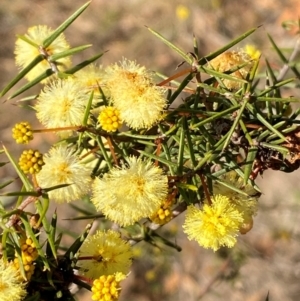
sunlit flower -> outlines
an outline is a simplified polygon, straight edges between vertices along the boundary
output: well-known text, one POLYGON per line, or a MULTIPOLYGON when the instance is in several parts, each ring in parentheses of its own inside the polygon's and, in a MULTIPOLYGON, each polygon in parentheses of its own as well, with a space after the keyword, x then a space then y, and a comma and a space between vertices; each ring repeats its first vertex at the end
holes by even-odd
POLYGON ((107 131, 108 132, 114 132, 118 130, 122 125, 122 122, 120 118, 120 114, 119 110, 111 106, 103 107, 98 117, 98 120, 103 130, 107 131))
POLYGON ((99 279, 94 280, 91 290, 93 294, 91 299, 94 301, 116 301, 120 298, 119 297, 121 290, 121 288, 119 283, 127 277, 124 274, 120 273, 116 273, 113 275, 109 275, 107 276, 103 275, 98 278, 99 279))
POLYGON ((122 166, 122 168, 114 168, 100 179, 96 178, 92 187, 93 193, 92 201, 98 211, 100 211, 112 221, 124 226, 133 224, 142 218, 150 217, 159 209, 162 202, 166 199, 168 191, 168 184, 167 176, 163 175, 163 171, 158 167, 154 166, 151 162, 134 157, 130 157, 128 166, 122 166))
POLYGON ((239 229, 243 221, 242 215, 230 201, 228 197, 220 195, 216 195, 212 197, 212 205, 204 204, 203 208, 199 209, 192 204, 188 207, 183 228, 185 232, 190 240, 196 240, 199 244, 205 248, 210 248, 216 251, 222 246, 233 247, 235 244, 239 229))
MULTIPOLYGON (((231 73, 230 76, 240 79, 245 79, 253 66, 253 62, 250 56, 246 52, 242 51, 238 52, 234 51, 229 51, 221 54, 209 62, 208 66, 216 71, 221 72, 225 72, 229 70, 242 65, 246 63, 246 65, 238 70, 231 73)), ((233 80, 223 79, 221 78, 222 81, 227 88, 231 90, 237 90, 242 87, 242 82, 237 81, 233 80)))
POLYGON ((91 177, 90 176, 92 169, 81 162, 78 156, 74 153, 74 149, 68 147, 64 145, 60 145, 52 148, 44 157, 45 164, 37 175, 38 185, 43 188, 51 188, 49 187, 65 184, 71 184, 68 186, 49 191, 48 193, 50 200, 53 200, 59 203, 68 202, 80 199, 82 197, 87 194, 90 188, 91 177))
POLYGON ((77 264, 79 268, 79 273, 87 277, 94 279, 98 278, 102 275, 111 275, 117 272, 128 273, 132 262, 132 254, 130 244, 121 238, 119 233, 111 230, 106 231, 108 232, 98 231, 93 235, 87 237, 80 249, 77 264))
MULTIPOLYGON (((45 87, 39 96, 37 103, 35 106, 37 118, 47 128, 61 128, 73 126, 78 126, 82 124, 84 118, 84 114, 89 97, 87 91, 77 82, 70 80, 63 80, 59 79, 45 87)), ((72 133, 71 131, 59 131, 58 133, 64 136, 72 133)))
POLYGON ((25 297, 27 293, 25 289, 25 282, 22 281, 20 277, 20 271, 16 269, 12 263, 5 263, 2 257, 0 260, 0 300, 3 301, 21 301, 25 297))
POLYGON ((156 86, 153 82, 151 74, 143 67, 141 67, 134 62, 124 59, 120 65, 114 64, 106 69, 107 75, 106 84, 110 92, 113 104, 120 112, 121 119, 130 127, 134 129, 150 128, 162 118, 163 111, 166 106, 166 100, 164 96, 166 89, 162 87, 156 86))
MULTIPOLYGON (((52 34, 53 30, 44 25, 40 25, 29 28, 25 36, 29 40, 34 44, 31 44, 20 38, 17 39, 16 43, 15 52, 15 56, 16 64, 23 69, 31 63, 40 53, 38 46, 41 46, 43 41, 52 34)), ((64 34, 61 34, 45 50, 49 56, 55 54, 60 53, 69 49, 70 47, 68 43, 66 42, 64 34)), ((24 76, 30 81, 34 79, 45 71, 50 68, 49 62, 45 59, 39 63, 30 71, 24 76)), ((57 60, 57 66, 59 70, 63 70, 70 66, 71 62, 70 57, 66 57, 57 60)))

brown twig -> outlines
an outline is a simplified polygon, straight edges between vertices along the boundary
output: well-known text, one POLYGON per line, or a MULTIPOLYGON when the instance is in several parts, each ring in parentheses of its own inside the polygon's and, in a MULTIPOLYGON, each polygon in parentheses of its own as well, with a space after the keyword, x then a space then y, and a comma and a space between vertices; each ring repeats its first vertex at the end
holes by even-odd
POLYGON ((107 143, 109 147, 110 151, 112 155, 112 157, 116 166, 120 165, 118 163, 118 161, 116 155, 114 151, 114 148, 110 137, 108 136, 105 138, 107 139, 107 143))
POLYGON ((168 78, 157 84, 157 86, 163 86, 170 82, 171 81, 186 74, 193 72, 194 71, 190 68, 186 69, 185 69, 173 75, 168 78))
POLYGON ((208 190, 206 182, 202 174, 201 173, 197 174, 199 175, 202 185, 204 192, 205 195, 209 205, 212 205, 212 200, 211 202, 210 194, 208 190))

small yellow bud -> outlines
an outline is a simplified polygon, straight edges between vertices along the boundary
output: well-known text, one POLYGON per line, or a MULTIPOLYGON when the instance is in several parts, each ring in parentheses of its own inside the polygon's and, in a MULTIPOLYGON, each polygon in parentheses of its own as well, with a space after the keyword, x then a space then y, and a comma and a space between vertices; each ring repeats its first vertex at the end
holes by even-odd
POLYGON ((92 300, 97 301, 117 301, 119 297, 120 290, 119 282, 126 278, 127 277, 123 274, 118 272, 113 275, 103 275, 98 278, 99 279, 94 280, 91 290, 93 292, 92 299, 92 300), (100 288, 99 284, 101 284, 100 288))
POLYGON ((122 124, 120 117, 120 112, 116 108, 109 106, 107 107, 106 107, 101 111, 99 115, 98 120, 100 124, 103 129, 104 130, 108 132, 115 132, 122 124))
POLYGON ((30 140, 34 139, 33 138, 33 134, 30 123, 28 122, 21 122, 16 124, 12 130, 12 135, 18 144, 28 144, 30 140))
POLYGON ((165 200, 157 212, 153 214, 154 215, 150 217, 151 221, 157 224, 165 224, 171 220, 172 218, 173 217, 171 208, 173 204, 173 201, 169 199, 165 200))
POLYGON ((19 165, 25 174, 29 173, 31 174, 35 174, 39 172, 44 164, 43 157, 43 155, 36 150, 28 149, 30 150, 24 150, 20 157, 19 161, 19 165))

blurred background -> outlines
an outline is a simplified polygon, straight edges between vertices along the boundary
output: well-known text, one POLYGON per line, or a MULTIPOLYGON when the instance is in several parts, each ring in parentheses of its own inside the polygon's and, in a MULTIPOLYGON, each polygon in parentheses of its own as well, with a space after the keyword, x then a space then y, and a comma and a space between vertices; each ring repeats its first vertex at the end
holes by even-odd
MULTIPOLYGON (((160 300, 185 301, 201 300, 210 301, 226 300, 235 301, 264 301, 269 291, 271 301, 300 301, 300 206, 300 171, 288 174, 277 171, 268 171, 257 181, 263 193, 260 202, 260 209, 254 221, 254 228, 246 236, 240 237, 237 246, 231 250, 222 250, 216 253, 200 248, 196 243, 188 241, 181 232, 182 217, 181 216, 162 229, 163 234, 175 240, 184 249, 180 253, 166 247, 158 248, 140 244, 135 247, 136 258, 132 272, 124 285, 121 300, 142 301, 156 301, 160 300)), ((157 31, 186 52, 193 52, 193 33, 199 44, 200 56, 216 50, 253 27, 261 26, 256 32, 240 44, 237 49, 249 44, 256 46, 262 52, 262 67, 265 56, 270 60, 274 69, 280 69, 282 65, 276 56, 266 34, 271 35, 277 44, 285 49, 287 56, 295 44, 297 38, 295 30, 287 31, 281 25, 283 21, 296 20, 300 15, 299 0, 283 0, 279 1, 265 0, 203 0, 169 1, 153 0, 149 1, 141 0, 93 0, 90 6, 64 33, 72 47, 92 43, 93 47, 74 57, 74 64, 90 57, 99 52, 108 51, 98 62, 104 66, 119 61, 124 57, 134 60, 152 70, 171 75, 176 72, 176 67, 182 59, 148 31, 145 25, 157 31)), ((79 7, 86 2, 82 0, 16 0, 12 1, 2 0, 0 7, 0 90, 17 72, 14 62, 14 46, 16 34, 24 34, 28 27, 43 24, 56 28, 79 7)), ((15 99, 7 102, 1 99, 0 115, 1 141, 15 156, 21 155, 22 147, 16 146, 11 137, 11 129, 16 121, 32 120, 34 126, 40 127, 35 119, 31 111, 22 109, 15 99)), ((30 146, 47 152, 50 143, 54 142, 56 138, 50 134, 45 137, 35 137, 30 146)), ((0 179, 11 178, 13 174, 10 167, 0 168, 0 179)), ((78 300, 90 300, 90 293, 82 291, 78 296, 78 300)), ((73 214, 63 204, 59 209, 65 217, 73 214)), ((300 98, 300 92, 294 89, 293 96, 300 98)), ((64 226, 71 229, 71 224, 65 220, 64 226)), ((38 89, 32 89, 30 95, 38 93, 38 89)))

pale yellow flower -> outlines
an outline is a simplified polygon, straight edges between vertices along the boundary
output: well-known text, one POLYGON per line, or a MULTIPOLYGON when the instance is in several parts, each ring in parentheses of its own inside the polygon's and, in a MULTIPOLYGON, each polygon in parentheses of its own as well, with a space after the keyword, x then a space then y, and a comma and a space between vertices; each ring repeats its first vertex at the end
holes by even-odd
POLYGON ((90 175, 92 171, 92 168, 82 163, 73 148, 69 148, 64 144, 51 148, 48 154, 44 155, 44 160, 45 164, 37 175, 38 184, 42 188, 49 188, 53 186, 64 184, 71 184, 68 186, 56 189, 48 192, 49 198, 59 203, 75 201, 79 199, 88 193, 90 188, 91 179, 90 175))
POLYGON ((192 205, 188 206, 183 227, 184 231, 190 240, 196 240, 199 244, 201 246, 205 248, 210 248, 216 251, 222 246, 226 246, 230 248, 234 246, 236 242, 236 237, 238 234, 239 229, 243 221, 242 215, 230 201, 228 197, 220 195, 216 195, 212 197, 212 205, 204 204, 202 210, 192 205))
POLYGON ((0 260, 0 300, 3 301, 22 301, 27 294, 25 287, 26 283, 22 281, 22 279, 20 276, 20 271, 15 268, 13 264, 13 263, 5 263, 2 257, 0 260))
POLYGON ((132 253, 130 244, 121 238, 119 233, 111 230, 105 231, 97 231, 94 235, 88 236, 82 245, 79 251, 79 255, 77 265, 79 268, 79 273, 89 278, 96 279, 103 275, 111 275, 117 272, 128 274, 132 261, 132 253))
POLYGON ((92 201, 98 211, 100 211, 111 220, 123 226, 131 225, 143 218, 150 217, 157 211, 166 198, 168 193, 168 181, 167 176, 163 175, 163 170, 155 166, 150 162, 134 157, 130 157, 128 166, 122 166, 122 168, 114 168, 100 179, 96 178, 92 187, 93 194, 92 201))
MULTIPOLYGON (((229 75, 239 79, 245 79, 250 72, 253 66, 253 62, 250 56, 246 52, 242 51, 238 52, 234 51, 229 51, 221 54, 212 60, 208 63, 208 67, 209 67, 216 71, 220 72, 224 72, 228 71, 233 68, 237 67, 245 63, 247 63, 245 66, 234 72, 229 75)), ((242 82, 231 80, 225 79, 221 79, 224 84, 228 89, 233 90, 237 90, 242 87, 242 82)))
POLYGON ((167 102, 164 96, 166 89, 155 85, 150 74, 145 67, 141 67, 134 62, 124 59, 120 65, 114 64, 106 69, 107 74, 106 85, 109 90, 113 104, 120 112, 121 119, 130 127, 134 129, 150 128, 163 117, 163 111, 167 104, 167 102))
MULTIPOLYGON (((35 106, 37 119, 47 128, 61 128, 82 125, 85 111, 89 96, 88 92, 77 82, 70 80, 64 80, 58 79, 43 89, 38 98, 37 104, 35 106)), ((63 137, 70 135, 73 131, 59 131, 58 134, 63 137)))
MULTIPOLYGON (((15 55, 16 64, 23 69, 31 63, 40 53, 38 48, 31 44, 19 38, 16 40, 15 55)), ((25 36, 26 38, 30 40, 37 45, 41 46, 43 41, 54 31, 44 25, 40 25, 29 28, 25 36)), ((69 49, 70 47, 66 41, 63 33, 52 42, 52 44, 45 49, 49 56, 50 55, 60 53, 69 49)), ((34 79, 45 71, 50 68, 49 62, 45 59, 44 59, 30 71, 24 77, 30 81, 34 79)), ((57 60, 57 65, 58 69, 62 71, 69 67, 71 63, 70 57, 66 57, 57 60)))

